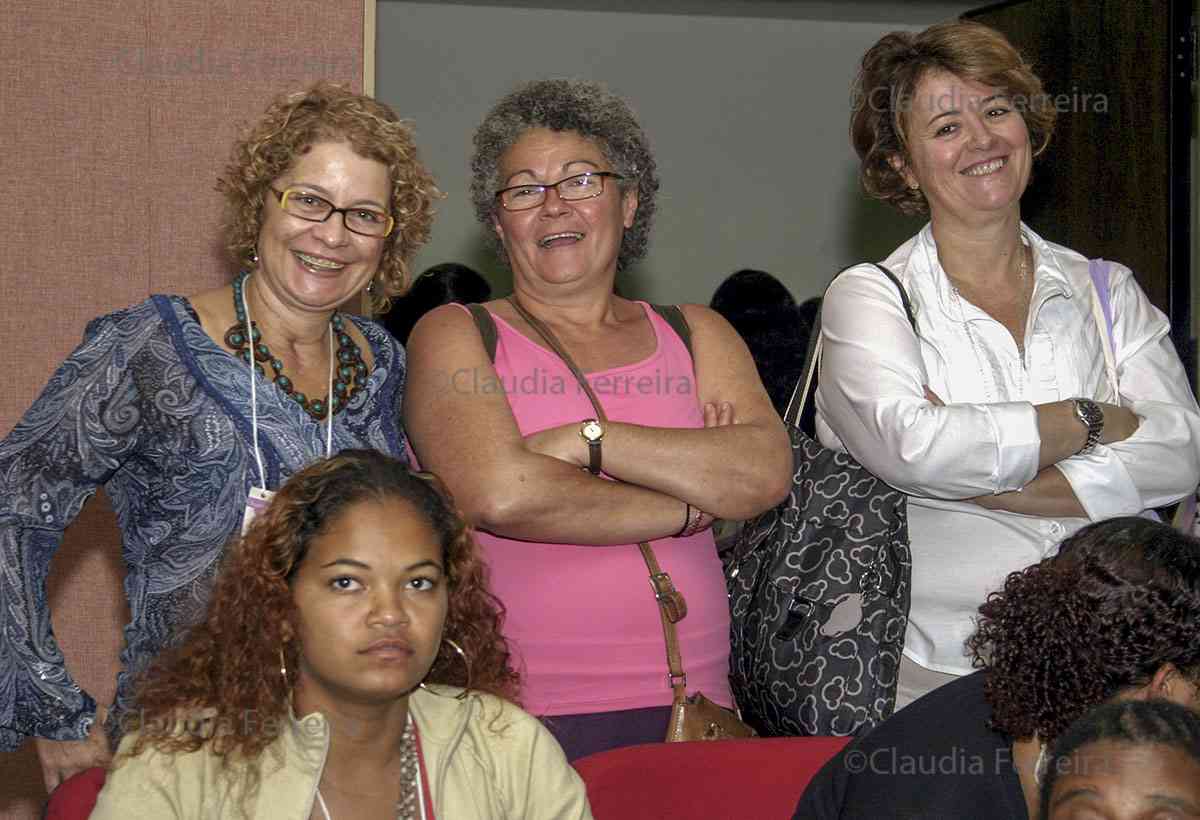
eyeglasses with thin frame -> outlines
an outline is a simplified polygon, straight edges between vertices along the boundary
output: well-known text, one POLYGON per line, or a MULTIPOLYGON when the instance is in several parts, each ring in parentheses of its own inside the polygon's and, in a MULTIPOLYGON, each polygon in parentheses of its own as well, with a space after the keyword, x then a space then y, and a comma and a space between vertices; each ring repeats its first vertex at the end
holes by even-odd
POLYGON ((332 214, 342 214, 345 227, 353 233, 382 239, 390 234, 395 224, 393 217, 380 211, 362 206, 338 208, 322 197, 302 188, 288 188, 283 191, 276 190, 272 186, 271 190, 279 201, 282 210, 292 216, 311 222, 325 222, 332 214))
POLYGON ((611 171, 594 171, 570 176, 551 184, 526 184, 508 187, 497 192, 495 196, 505 210, 512 211, 524 210, 540 206, 545 202, 548 189, 553 188, 561 200, 574 201, 597 197, 603 194, 605 177, 610 177, 620 181, 626 178, 622 175, 611 171))

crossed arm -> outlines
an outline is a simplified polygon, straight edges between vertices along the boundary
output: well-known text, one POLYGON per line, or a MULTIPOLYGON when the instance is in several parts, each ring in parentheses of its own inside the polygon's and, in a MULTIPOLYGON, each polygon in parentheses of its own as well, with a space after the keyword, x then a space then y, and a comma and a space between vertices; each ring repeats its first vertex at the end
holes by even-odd
POLYGON ((603 442, 604 472, 616 481, 597 478, 580 469, 588 455, 576 421, 523 437, 503 393, 456 389, 448 374, 473 371, 494 380, 495 372, 469 315, 452 305, 429 313, 415 328, 409 344, 409 377, 404 406, 405 424, 420 462, 445 480, 469 520, 501 536, 552 543, 621 544, 670 536, 680 529, 687 503, 717 517, 746 518, 770 507, 784 497, 790 484, 791 454, 788 438, 761 385, 749 353, 735 332, 715 312, 689 305, 684 312, 692 328, 698 399, 712 427, 689 429, 666 428, 609 422, 603 442))
POLYGON ((1200 420, 1177 358, 1170 349, 1165 318, 1153 310, 1126 270, 1112 285, 1118 353, 1117 372, 1123 406, 1102 403, 1106 423, 1099 447, 1089 456, 1076 455, 1086 436, 1069 400, 1036 405, 1025 402, 944 405, 929 389, 920 348, 888 283, 880 277, 845 275, 831 286, 824 308, 823 382, 817 399, 823 418, 857 459, 890 484, 915 495, 970 501, 989 508, 1040 516, 1105 518, 1166 504, 1195 485, 1200 465, 1196 451, 1200 420))

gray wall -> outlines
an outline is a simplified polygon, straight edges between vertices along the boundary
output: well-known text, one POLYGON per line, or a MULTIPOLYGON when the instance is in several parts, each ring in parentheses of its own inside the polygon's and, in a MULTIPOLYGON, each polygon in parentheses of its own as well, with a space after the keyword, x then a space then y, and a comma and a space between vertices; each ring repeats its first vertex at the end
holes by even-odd
POLYGON ((505 293, 510 283, 501 266, 482 248, 468 198, 467 168, 471 133, 491 105, 519 82, 553 75, 601 80, 632 103, 653 143, 660 166, 662 188, 650 255, 619 282, 626 294, 661 302, 707 302, 723 277, 741 267, 763 268, 785 280, 799 300, 818 293, 837 270, 857 260, 881 258, 921 226, 860 195, 856 159, 848 140, 849 88, 862 53, 887 30, 923 27, 981 3, 690 3, 685 14, 668 0, 644 0, 651 13, 595 10, 606 5, 577 0, 567 8, 517 8, 494 4, 382 2, 378 2, 377 95, 415 123, 424 157, 447 194, 430 243, 417 260, 416 271, 441 261, 460 261, 478 267, 505 293))

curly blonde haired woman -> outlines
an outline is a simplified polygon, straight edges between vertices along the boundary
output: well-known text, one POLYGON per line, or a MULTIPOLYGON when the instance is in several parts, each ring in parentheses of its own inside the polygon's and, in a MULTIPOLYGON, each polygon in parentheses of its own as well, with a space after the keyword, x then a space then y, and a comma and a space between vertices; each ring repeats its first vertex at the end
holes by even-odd
POLYGON ((387 106, 334 85, 322 84, 278 98, 238 142, 218 185, 226 200, 225 238, 236 280, 193 297, 158 296, 90 322, 83 342, 60 367, 33 406, 0 445, 0 700, 0 750, 14 751, 28 737, 37 737, 48 790, 75 771, 105 762, 109 749, 94 700, 73 681, 53 635, 45 585, 50 561, 65 529, 90 495, 103 485, 114 504, 122 531, 130 618, 109 735, 119 735, 119 715, 130 706, 130 671, 140 668, 199 613, 225 542, 241 527, 249 503, 260 503, 286 478, 316 458, 351 447, 371 447, 399 455, 404 453, 398 415, 404 378, 404 353, 380 326, 337 310, 366 288, 380 307, 404 288, 408 257, 427 239, 437 190, 417 156, 410 131, 387 106))

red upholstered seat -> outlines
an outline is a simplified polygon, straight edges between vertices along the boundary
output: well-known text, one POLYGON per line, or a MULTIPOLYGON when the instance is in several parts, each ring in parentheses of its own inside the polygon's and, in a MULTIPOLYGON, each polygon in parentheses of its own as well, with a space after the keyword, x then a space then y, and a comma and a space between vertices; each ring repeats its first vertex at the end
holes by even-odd
POLYGON ((843 737, 806 737, 802 738, 759 738, 703 742, 646 744, 613 750, 578 759, 574 764, 586 785, 595 820, 772 820, 776 818, 791 818, 804 788, 815 773, 850 740, 843 737))
POLYGON ((60 784, 51 795, 47 805, 43 820, 86 820, 90 815, 106 779, 106 772, 104 768, 96 767, 77 773, 60 784))

